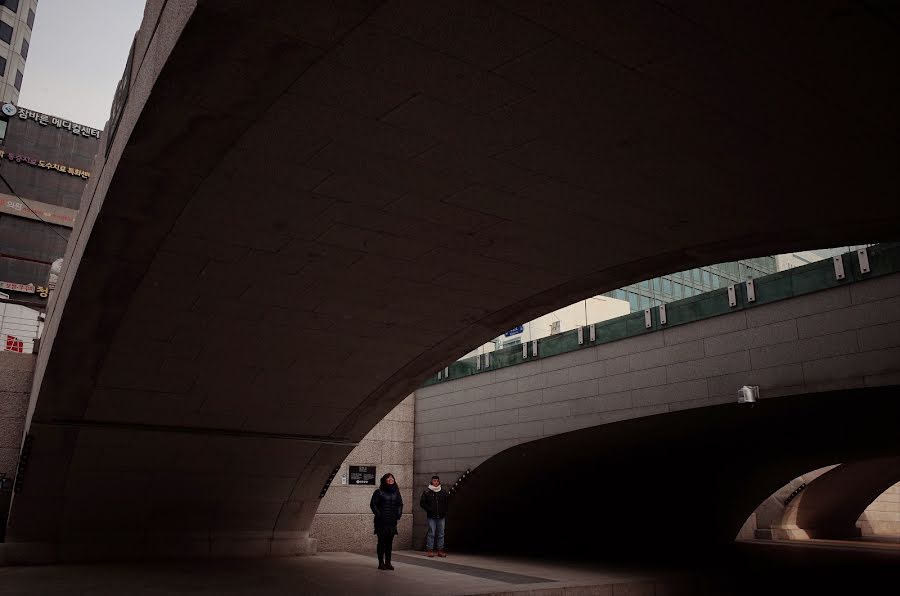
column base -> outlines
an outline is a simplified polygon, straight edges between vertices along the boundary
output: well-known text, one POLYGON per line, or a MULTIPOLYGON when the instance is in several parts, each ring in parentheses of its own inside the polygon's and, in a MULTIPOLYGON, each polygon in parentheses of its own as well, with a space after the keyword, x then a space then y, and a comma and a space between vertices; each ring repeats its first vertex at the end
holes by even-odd
POLYGON ((814 528, 802 528, 796 525, 785 525, 771 527, 771 538, 774 540, 809 540, 813 539, 836 540, 852 540, 860 538, 862 535, 861 529, 855 526, 848 527, 814 528))

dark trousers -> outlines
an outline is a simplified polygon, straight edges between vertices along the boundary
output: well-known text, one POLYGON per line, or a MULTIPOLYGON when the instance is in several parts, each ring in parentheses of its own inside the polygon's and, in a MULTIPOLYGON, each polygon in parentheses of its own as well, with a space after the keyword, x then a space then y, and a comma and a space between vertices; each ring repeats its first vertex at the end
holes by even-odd
POLYGON ((377 548, 377 555, 379 563, 391 563, 392 545, 394 537, 393 529, 388 531, 380 532, 377 535, 378 539, 377 548))

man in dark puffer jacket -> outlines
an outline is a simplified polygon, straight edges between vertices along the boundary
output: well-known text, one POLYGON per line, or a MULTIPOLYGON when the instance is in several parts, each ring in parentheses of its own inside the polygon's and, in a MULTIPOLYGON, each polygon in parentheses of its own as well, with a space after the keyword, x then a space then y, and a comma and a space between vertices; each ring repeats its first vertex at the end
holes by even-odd
POLYGON ((434 557, 434 547, 437 546, 437 556, 442 557, 447 557, 444 551, 445 519, 449 504, 449 493, 442 488, 439 476, 433 475, 430 484, 423 493, 420 499, 420 506, 427 512, 428 531, 426 539, 427 557, 434 557))

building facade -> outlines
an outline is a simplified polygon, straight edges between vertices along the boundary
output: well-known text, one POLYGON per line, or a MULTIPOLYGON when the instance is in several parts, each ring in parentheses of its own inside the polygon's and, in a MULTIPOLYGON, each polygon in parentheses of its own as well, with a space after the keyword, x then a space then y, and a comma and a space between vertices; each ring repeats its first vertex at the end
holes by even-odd
POLYGON ((647 280, 608 292, 603 295, 629 302, 631 312, 642 310, 684 298, 688 298, 702 293, 772 273, 777 271, 776 257, 770 256, 725 263, 679 272, 647 280))
POLYGON ((777 271, 783 271, 833 257, 862 248, 872 246, 870 243, 865 245, 857 245, 826 249, 820 249, 808 251, 799 251, 783 254, 775 256, 777 271))
POLYGON ((6 102, 17 103, 22 84, 37 8, 38 0, 0 0, 0 102, 6 102))
POLYGON ((5 102, 0 111, 0 183, 0 302, 21 305, 41 311, 46 307, 50 286, 50 275, 54 262, 60 265, 71 230, 74 225, 82 194, 91 174, 91 165, 99 146, 101 131, 49 115, 43 114, 5 102))

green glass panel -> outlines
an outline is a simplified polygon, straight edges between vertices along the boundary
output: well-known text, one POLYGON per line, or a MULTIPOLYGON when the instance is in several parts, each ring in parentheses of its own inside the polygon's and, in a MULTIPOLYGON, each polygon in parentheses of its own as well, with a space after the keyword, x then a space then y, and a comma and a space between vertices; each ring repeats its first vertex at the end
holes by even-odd
POLYGON ((626 336, 632 336, 650 332, 654 329, 647 329, 645 325, 645 316, 643 310, 630 316, 625 319, 625 332, 626 336))
POLYGON ((581 347, 578 343, 577 330, 573 330, 558 334, 539 340, 539 346, 538 353, 540 357, 551 356, 576 350, 581 347))
POLYGON ((452 363, 449 368, 449 379, 459 378, 475 374, 476 370, 476 365, 475 358, 469 358, 452 363))
POLYGON ((739 306, 731 307, 729 304, 728 293, 727 289, 723 290, 716 290, 705 293, 695 298, 696 302, 695 312, 698 319, 703 319, 728 313, 739 309, 739 306))
MULTIPOLYGON (((874 276, 894 273, 900 270, 900 243, 886 243, 867 248, 870 268, 870 275, 874 276)), ((858 259, 854 256, 854 266, 858 268, 858 259)))
POLYGON ((677 324, 682 324, 697 320, 700 316, 700 303, 703 297, 697 296, 696 297, 686 298, 677 302, 667 308, 667 323, 666 327, 677 324))
POLYGON ((600 323, 595 327, 596 343, 605 343, 622 339, 626 336, 626 324, 625 319, 628 317, 621 317, 600 323))
POLYGON ((837 280, 832 260, 821 261, 791 270, 793 283, 792 284, 793 296, 819 291, 852 282, 853 265, 848 257, 843 255, 845 276, 844 280, 837 280))
POLYGON ((792 272, 790 270, 755 279, 754 284, 756 292, 756 301, 753 305, 760 305, 784 299, 793 296, 793 287, 792 272))
POLYGON ((515 350, 508 348, 497 350, 491 353, 491 366, 489 370, 519 364, 522 360, 520 346, 516 346, 515 350))

